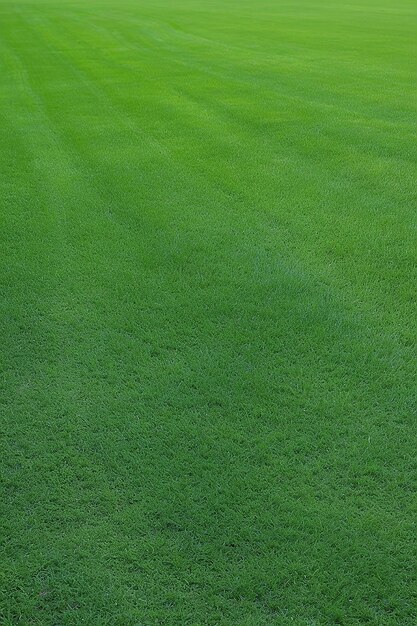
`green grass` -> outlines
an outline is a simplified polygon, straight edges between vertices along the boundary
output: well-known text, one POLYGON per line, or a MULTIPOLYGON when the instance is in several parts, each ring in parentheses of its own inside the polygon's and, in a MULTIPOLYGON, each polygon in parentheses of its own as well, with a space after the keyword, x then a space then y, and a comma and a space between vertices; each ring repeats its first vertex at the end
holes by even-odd
POLYGON ((416 150, 417 4, 408 0, 15 0, 0 0, 1 385, 2 475, 0 581, 2 626, 232 626, 417 625, 416 290, 416 150))

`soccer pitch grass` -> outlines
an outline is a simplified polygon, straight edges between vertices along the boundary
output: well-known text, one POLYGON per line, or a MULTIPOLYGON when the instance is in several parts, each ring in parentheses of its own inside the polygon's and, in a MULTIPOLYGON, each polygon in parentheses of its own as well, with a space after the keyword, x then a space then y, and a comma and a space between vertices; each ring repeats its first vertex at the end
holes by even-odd
POLYGON ((316 1, 312 0, 58 0, 0 2, 0 125, 2 429, 1 470, 2 479, 0 581, 2 626, 233 626, 416 625, 417 615, 416 303, 416 58, 417 4, 407 0, 316 1))

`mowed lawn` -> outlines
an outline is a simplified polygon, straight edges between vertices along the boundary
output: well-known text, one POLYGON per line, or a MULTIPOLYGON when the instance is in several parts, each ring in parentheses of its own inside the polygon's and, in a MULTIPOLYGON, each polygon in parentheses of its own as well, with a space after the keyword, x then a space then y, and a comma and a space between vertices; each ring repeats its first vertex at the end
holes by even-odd
POLYGON ((334 625, 415 626, 417 622, 417 381, 416 232, 417 4, 409 0, 0 0, 1 406, 1 537, 0 574, 2 626, 319 626, 334 625))

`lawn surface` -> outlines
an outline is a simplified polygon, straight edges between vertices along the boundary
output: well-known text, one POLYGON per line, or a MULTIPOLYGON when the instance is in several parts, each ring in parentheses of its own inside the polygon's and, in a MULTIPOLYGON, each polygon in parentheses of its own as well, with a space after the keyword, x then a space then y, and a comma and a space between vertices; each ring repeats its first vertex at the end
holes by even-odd
POLYGON ((415 626, 417 622, 416 387, 416 228, 417 4, 410 0, 91 0, 0 0, 1 394, 1 539, 0 573, 2 626, 314 626, 335 625, 415 626))

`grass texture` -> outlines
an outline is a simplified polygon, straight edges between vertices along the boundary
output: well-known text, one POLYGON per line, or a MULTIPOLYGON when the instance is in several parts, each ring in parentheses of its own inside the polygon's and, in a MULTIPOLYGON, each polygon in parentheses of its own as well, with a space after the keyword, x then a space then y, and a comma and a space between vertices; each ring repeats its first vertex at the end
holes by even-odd
POLYGON ((0 0, 1 402, 1 626, 313 626, 336 625, 414 626, 417 622, 416 291, 416 151, 417 4, 406 0, 109 0, 0 0))

